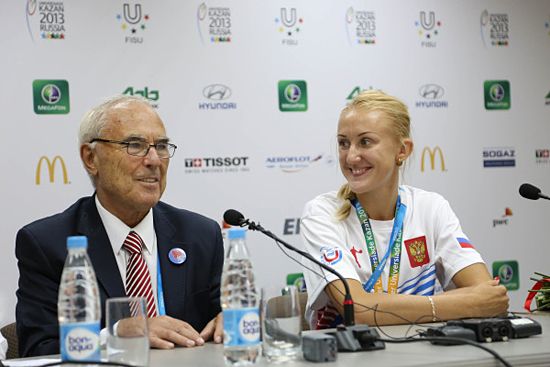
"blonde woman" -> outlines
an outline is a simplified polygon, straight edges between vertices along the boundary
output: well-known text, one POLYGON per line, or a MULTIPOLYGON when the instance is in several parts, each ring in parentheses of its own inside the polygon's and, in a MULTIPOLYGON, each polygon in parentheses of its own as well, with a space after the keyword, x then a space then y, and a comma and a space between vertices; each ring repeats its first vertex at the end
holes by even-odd
MULTIPOLYGON (((506 289, 491 277, 480 255, 463 231, 458 219, 447 202, 441 195, 405 185, 399 185, 399 171, 413 151, 413 142, 410 135, 410 119, 406 105, 396 98, 379 91, 366 91, 357 96, 340 114, 337 134, 340 168, 347 182, 340 190, 322 194, 306 204, 301 222, 301 234, 308 252, 328 264, 347 278, 355 304, 355 318, 357 323, 385 325, 453 319, 467 317, 488 317, 506 314, 509 301, 506 289), (443 288, 446 292, 435 292, 443 288)), ((333 275, 321 269, 316 273, 307 270, 305 275, 309 296, 306 315, 313 329, 332 327, 341 322, 344 285, 333 275)))

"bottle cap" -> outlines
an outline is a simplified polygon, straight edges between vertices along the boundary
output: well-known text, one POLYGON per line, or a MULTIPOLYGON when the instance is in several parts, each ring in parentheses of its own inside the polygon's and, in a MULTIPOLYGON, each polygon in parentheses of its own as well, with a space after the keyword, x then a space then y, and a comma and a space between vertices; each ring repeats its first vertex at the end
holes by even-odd
POLYGON ((230 228, 227 233, 228 238, 229 240, 236 239, 244 239, 246 234, 246 229, 242 228, 230 228))
POLYGON ((67 248, 69 249, 80 248, 84 248, 86 249, 88 245, 86 236, 70 236, 68 237, 67 238, 67 248))

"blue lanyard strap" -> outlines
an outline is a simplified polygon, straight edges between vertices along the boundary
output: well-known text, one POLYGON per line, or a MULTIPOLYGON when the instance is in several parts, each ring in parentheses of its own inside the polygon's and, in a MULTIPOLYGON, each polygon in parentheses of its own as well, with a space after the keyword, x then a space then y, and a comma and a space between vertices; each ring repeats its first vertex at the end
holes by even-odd
POLYGON ((159 316, 163 316, 166 315, 164 296, 162 281, 162 277, 160 263, 160 255, 157 251, 157 292, 158 308, 158 312, 159 316))
MULTIPOLYGON (((375 285, 380 278, 390 253, 393 253, 390 268, 390 273, 396 273, 392 276, 397 279, 400 266, 401 244, 404 218, 406 213, 406 205, 401 203, 400 195, 398 195, 396 206, 396 211, 395 218, 390 238, 389 246, 383 258, 379 261, 374 239, 374 235, 366 212, 357 199, 352 200, 361 224, 364 234, 371 263, 372 273, 370 278, 362 285, 366 292, 372 292, 375 285)), ((394 284, 396 289, 397 284, 394 284)))

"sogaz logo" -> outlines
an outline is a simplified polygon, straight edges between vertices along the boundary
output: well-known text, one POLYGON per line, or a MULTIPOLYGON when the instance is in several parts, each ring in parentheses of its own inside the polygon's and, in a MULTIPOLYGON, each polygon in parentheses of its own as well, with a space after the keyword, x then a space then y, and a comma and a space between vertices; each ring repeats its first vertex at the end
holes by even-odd
POLYGON ((486 168, 515 167, 516 163, 516 153, 514 147, 492 147, 488 148, 483 148, 483 167, 486 168))

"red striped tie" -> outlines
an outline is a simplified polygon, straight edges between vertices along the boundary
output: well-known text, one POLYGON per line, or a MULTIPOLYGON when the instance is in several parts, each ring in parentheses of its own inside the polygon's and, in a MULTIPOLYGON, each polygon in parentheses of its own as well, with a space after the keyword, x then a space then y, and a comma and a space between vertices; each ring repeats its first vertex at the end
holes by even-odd
POLYGON ((147 302, 147 315, 149 318, 157 316, 156 306, 152 288, 151 277, 146 263, 142 255, 142 251, 144 243, 140 236, 132 230, 128 235, 124 242, 123 247, 129 254, 126 271, 126 294, 130 297, 144 297, 147 302))

